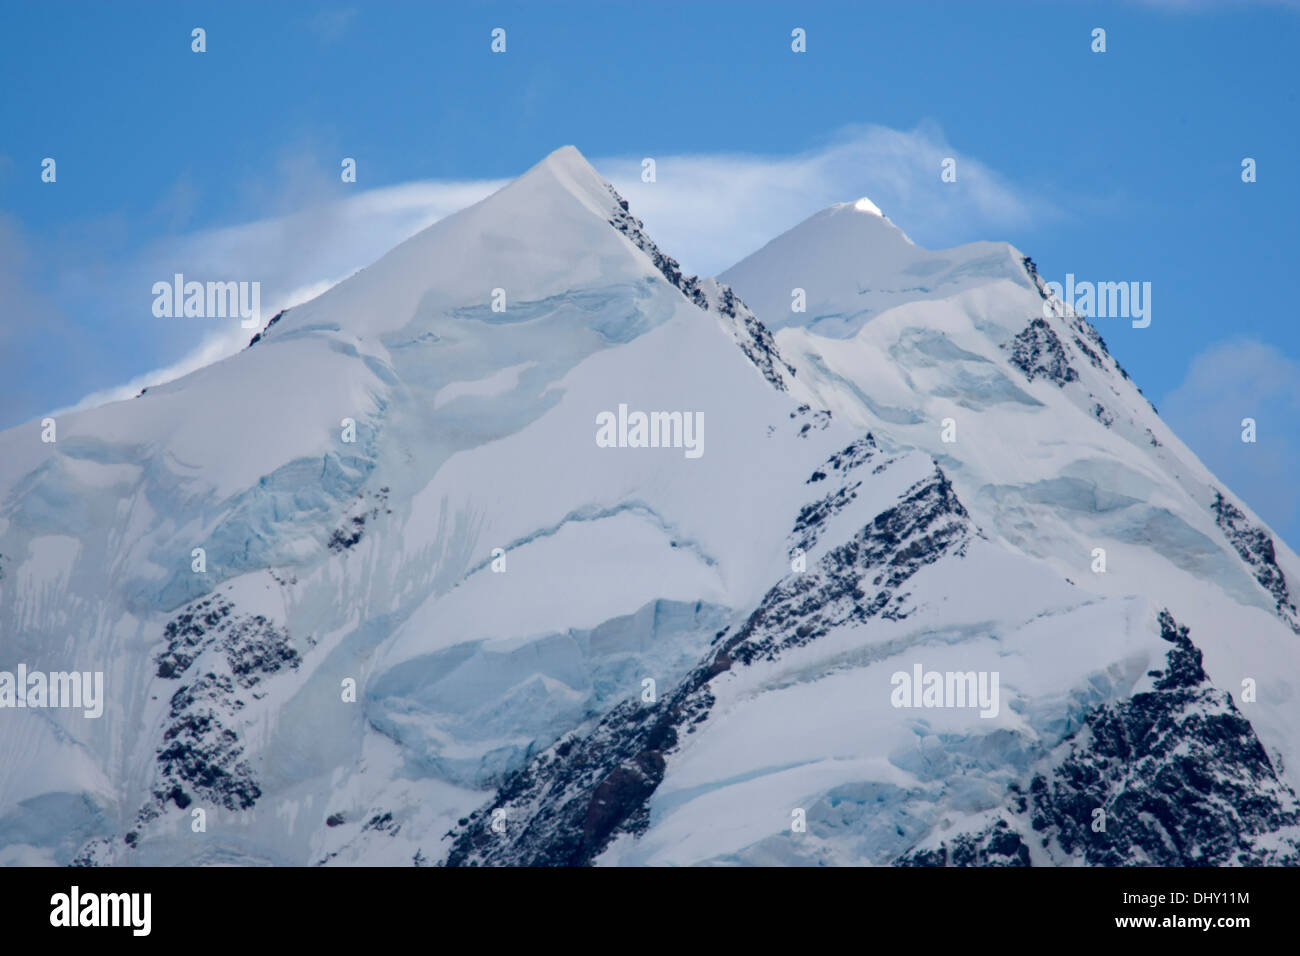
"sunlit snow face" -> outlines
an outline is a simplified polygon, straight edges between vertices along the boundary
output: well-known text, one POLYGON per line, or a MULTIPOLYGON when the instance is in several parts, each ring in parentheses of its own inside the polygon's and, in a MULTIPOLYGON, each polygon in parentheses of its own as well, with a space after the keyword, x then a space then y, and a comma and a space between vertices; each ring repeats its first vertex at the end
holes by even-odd
POLYGON ((881 211, 868 197, 862 197, 854 203, 854 207, 857 211, 869 213, 884 217, 881 211))

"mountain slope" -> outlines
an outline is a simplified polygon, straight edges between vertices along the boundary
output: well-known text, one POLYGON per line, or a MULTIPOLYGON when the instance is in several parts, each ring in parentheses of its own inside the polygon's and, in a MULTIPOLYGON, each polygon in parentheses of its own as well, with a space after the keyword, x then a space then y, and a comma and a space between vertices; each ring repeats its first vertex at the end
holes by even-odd
POLYGON ((406 812, 444 821, 480 801, 482 789, 589 712, 636 688, 645 672, 668 680, 691 665, 726 607, 749 602, 782 563, 779 528, 745 525, 779 499, 779 489, 744 480, 754 462, 793 475, 796 450, 828 441, 767 426, 792 414, 768 333, 717 283, 682 276, 573 148, 560 150, 499 193, 425 231, 317 300, 279 316, 243 353, 138 398, 60 419, 56 443, 42 444, 36 424, 1 434, 0 621, 6 665, 104 671, 110 704, 98 723, 58 710, 7 710, 0 745, 0 840, 10 861, 96 862, 317 861, 373 818, 364 805, 401 789, 406 812), (695 447, 605 449, 595 442, 598 415, 620 407, 700 417, 695 447), (223 821, 196 835, 183 822, 201 807, 223 821), (342 701, 345 680, 359 686, 357 702, 342 701), (493 571, 494 548, 504 549, 506 573, 493 571), (194 572, 193 548, 205 549, 205 571, 194 572))
POLYGON ((1294 862, 1297 784, 1295 558, 1170 435, 1085 321, 1043 315, 1045 288, 1023 255, 999 243, 929 254, 863 203, 827 210, 716 280, 685 275, 574 148, 563 148, 493 196, 433 226, 317 299, 279 315, 242 353, 132 400, 60 418, 56 443, 42 443, 36 422, 0 435, 0 667, 105 672, 104 717, 62 709, 0 710, 0 863, 549 864, 1064 862, 1294 862), (997 679, 987 706, 898 706, 893 679, 915 667, 997 679), (1087 842, 1094 801, 1111 813, 1110 842, 1087 842), (1156 794, 1131 786, 1117 766, 1171 782, 1156 794), (789 313, 793 287, 806 289, 809 312, 789 313), (1107 573, 1092 574, 1093 547, 1106 548, 1107 573), (638 441, 638 412, 662 441, 638 441), (1244 677, 1258 681, 1258 700, 1239 699, 1244 677))

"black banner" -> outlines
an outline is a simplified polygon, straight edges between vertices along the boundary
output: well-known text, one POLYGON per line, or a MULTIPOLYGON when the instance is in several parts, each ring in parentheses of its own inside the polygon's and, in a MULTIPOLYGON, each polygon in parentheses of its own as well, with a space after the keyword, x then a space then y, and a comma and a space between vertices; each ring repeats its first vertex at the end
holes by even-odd
POLYGON ((1043 933, 1050 939, 1138 938, 1179 942, 1194 934, 1228 947, 1256 931, 1293 932, 1295 920, 1290 908, 1298 873, 1284 869, 844 869, 532 870, 523 869, 223 868, 192 869, 12 869, 0 872, 0 906, 8 944, 78 935, 79 939, 207 947, 223 936, 231 945, 248 945, 264 933, 277 940, 329 943, 374 942, 376 932, 412 935, 438 945, 454 933, 489 934, 495 946, 508 939, 570 939, 574 947, 588 948, 591 932, 632 944, 644 932, 646 946, 681 938, 823 934, 847 917, 864 940, 911 926, 920 944, 929 939, 1006 940, 1006 934, 1043 933))

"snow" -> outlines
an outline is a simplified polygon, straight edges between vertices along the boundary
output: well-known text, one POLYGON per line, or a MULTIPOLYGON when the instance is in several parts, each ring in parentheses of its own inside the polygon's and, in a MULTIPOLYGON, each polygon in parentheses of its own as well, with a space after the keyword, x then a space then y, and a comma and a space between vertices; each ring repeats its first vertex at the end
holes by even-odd
MULTIPOLYGON (((812 567, 942 466, 976 529, 967 553, 923 568, 904 587, 907 616, 848 627, 715 679, 716 707, 670 758, 642 839, 619 838, 601 863, 798 862, 885 863, 945 826, 998 812, 1007 785, 1071 731, 1090 705, 1131 695, 1166 652, 1154 616, 1164 606, 1189 627, 1215 684, 1238 695, 1245 676, 1259 681, 1259 701, 1239 704, 1293 786, 1300 782, 1300 645, 1209 512, 1217 483, 1105 357, 1094 367, 1063 320, 1054 320, 1077 380, 1027 379, 1007 349, 1042 304, 1017 251, 1000 242, 924 251, 865 199, 824 209, 721 276, 770 329, 796 374, 774 389, 718 317, 705 315, 611 222, 616 200, 575 148, 562 148, 491 197, 424 230, 366 269, 284 315, 255 346, 134 399, 59 417, 57 443, 42 444, 36 422, 0 434, 0 664, 104 671, 109 706, 96 722, 65 711, 0 712, 0 863, 69 862, 95 837, 110 861, 148 863, 404 864, 445 854, 444 832, 487 802, 506 774, 655 681, 661 699, 790 572, 795 520, 842 479, 811 476, 870 430, 878 455, 843 481, 849 501, 826 519, 806 557, 812 567), (167 803, 146 823, 173 695, 225 653, 214 644, 182 679, 156 676, 166 625, 194 601, 214 595, 286 632, 301 661, 232 693, 225 713, 262 793, 251 810, 213 808, 207 835, 191 834, 188 813, 167 803), (918 663, 938 669, 1000 673, 999 715, 890 706, 890 674, 918 663), (704 414, 704 455, 690 460, 678 448, 598 448, 595 416, 619 407, 704 414), (788 838, 792 810, 802 806, 823 836, 797 847, 788 838), (1093 548, 1106 549, 1108 572, 1092 573, 1093 548), (206 549, 207 573, 190 570, 194 547, 206 549), (791 312, 793 289, 806 290, 808 311, 791 312), (355 420, 357 442, 342 441, 342 419, 355 420), (943 442, 943 419, 954 419, 959 440, 943 442), (1115 419, 1109 428, 1091 411, 1096 401, 1115 419)), ((1300 581, 1300 560, 1277 541, 1277 561, 1291 582, 1300 581)))
POLYGON ((1005 243, 982 242, 947 250, 931 251, 919 247, 883 215, 859 209, 855 202, 830 206, 775 239, 717 277, 737 292, 773 332, 795 325, 832 338, 848 338, 881 313, 909 302, 945 297, 986 285, 999 277, 1029 288, 1017 254, 1005 243), (793 312, 793 289, 806 290, 806 312, 793 312))
MULTIPOLYGON (((868 785, 884 796, 879 810, 931 817, 999 806, 1008 781, 1059 740, 1073 717, 1075 727, 1086 705, 1129 695, 1146 669, 1161 660, 1162 644, 1147 627, 1142 601, 1097 602, 1041 567, 980 541, 970 559, 924 570, 912 590, 918 594, 957 595, 924 607, 907 620, 846 629, 781 656, 780 660, 730 672, 713 684, 719 700, 708 720, 689 737, 651 801, 651 828, 642 840, 615 845, 601 864, 677 865, 745 859, 760 841, 789 830, 792 810, 811 807, 839 787, 868 785), (890 674, 918 663, 941 670, 1000 672, 1002 708, 993 720, 962 709, 895 709, 890 702, 890 674), (1005 581, 1017 580, 1016 594, 1008 594, 1005 581), (1071 639, 1080 632, 1092 636, 1088 642, 1071 639)), ((886 826, 855 842, 855 862, 884 863, 901 851, 894 828, 886 826)))
POLYGON ((490 398, 512 390, 519 385, 521 373, 536 366, 537 362, 526 362, 502 369, 484 378, 473 381, 451 383, 437 392, 433 401, 434 410, 456 399, 467 397, 490 398))
POLYGON ((867 197, 862 197, 853 204, 855 210, 862 212, 869 213, 883 218, 883 214, 879 208, 867 197))

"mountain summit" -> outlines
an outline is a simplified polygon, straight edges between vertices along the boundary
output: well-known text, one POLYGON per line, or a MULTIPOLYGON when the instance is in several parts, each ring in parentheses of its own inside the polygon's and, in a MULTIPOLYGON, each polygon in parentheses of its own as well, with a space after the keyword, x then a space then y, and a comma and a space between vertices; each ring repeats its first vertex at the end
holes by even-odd
POLYGON ((775 239, 719 276, 721 281, 743 290, 742 296, 773 330, 798 324, 829 337, 849 338, 875 315, 910 302, 951 296, 999 278, 1027 282, 1019 256, 1007 244, 986 242, 935 252, 918 247, 868 199, 831 205, 775 239), (785 283, 789 276, 799 277, 807 299, 804 311, 792 312, 792 287, 785 283))
POLYGON ((924 251, 864 199, 823 210, 715 279, 686 275, 575 149, 565 146, 491 197, 432 226, 316 299, 279 315, 242 353, 130 400, 60 418, 55 442, 35 423, 0 433, 0 855, 5 864, 622 864, 1171 865, 1300 863, 1299 621, 1293 589, 1300 562, 1165 426, 1084 318, 1060 318, 1030 259, 1001 242, 924 251), (73 673, 102 676, 102 714, 61 705, 73 673))

